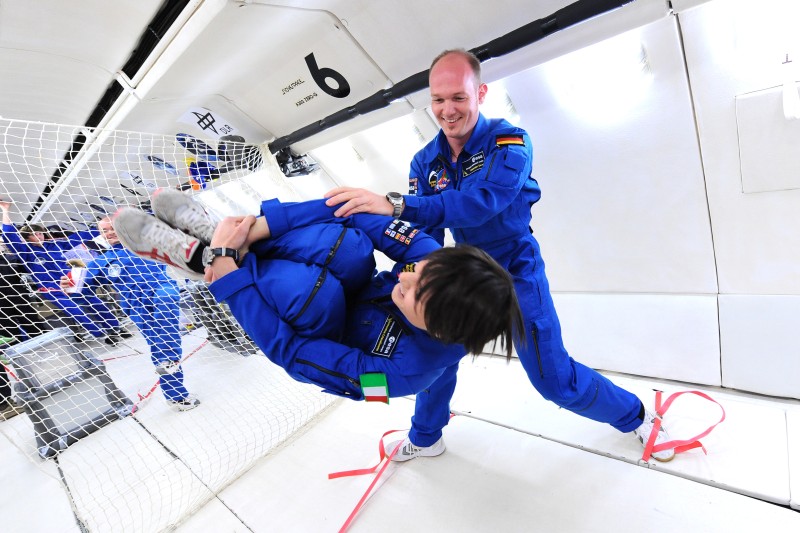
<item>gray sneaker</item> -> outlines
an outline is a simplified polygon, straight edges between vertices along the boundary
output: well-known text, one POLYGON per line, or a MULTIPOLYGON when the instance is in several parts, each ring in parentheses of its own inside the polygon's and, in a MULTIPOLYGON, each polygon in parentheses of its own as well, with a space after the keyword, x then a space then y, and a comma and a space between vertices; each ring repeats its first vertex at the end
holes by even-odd
MULTIPOLYGON (((392 457, 392 461, 397 462, 404 462, 419 457, 433 457, 438 456, 445 452, 446 448, 442 437, 437 442, 430 446, 426 447, 419 447, 415 445, 406 437, 402 442, 401 446, 397 453, 392 457)), ((395 448, 400 441, 394 441, 384 448, 389 455, 395 448)))
POLYGON ((180 400, 175 401, 171 400, 167 400, 167 404, 173 407, 179 411, 187 411, 195 408, 200 405, 200 401, 194 394, 189 394, 184 398, 180 400))
POLYGON ((200 241, 139 210, 132 208, 123 208, 116 213, 112 221, 113 226, 121 243, 129 250, 138 256, 146 259, 160 262, 178 268, 189 279, 202 280, 204 275, 194 271, 190 268, 189 263, 195 253, 201 246, 200 241))
POLYGON ((205 244, 210 244, 218 221, 214 220, 199 203, 191 199, 188 195, 174 189, 162 188, 154 192, 151 203, 151 207, 155 216, 172 227, 199 239, 205 244))
POLYGON ((156 374, 161 375, 172 375, 176 373, 181 370, 181 365, 180 361, 171 361, 163 361, 155 365, 155 370, 156 374))

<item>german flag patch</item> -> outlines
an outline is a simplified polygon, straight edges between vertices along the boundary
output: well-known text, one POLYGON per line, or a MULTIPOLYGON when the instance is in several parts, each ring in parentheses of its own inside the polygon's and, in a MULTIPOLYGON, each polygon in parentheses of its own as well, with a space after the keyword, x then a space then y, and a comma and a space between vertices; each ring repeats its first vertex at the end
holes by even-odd
POLYGON ((506 135, 497 135, 496 138, 495 143, 497 146, 516 145, 523 145, 523 147, 525 143, 522 135, 504 134, 506 135))

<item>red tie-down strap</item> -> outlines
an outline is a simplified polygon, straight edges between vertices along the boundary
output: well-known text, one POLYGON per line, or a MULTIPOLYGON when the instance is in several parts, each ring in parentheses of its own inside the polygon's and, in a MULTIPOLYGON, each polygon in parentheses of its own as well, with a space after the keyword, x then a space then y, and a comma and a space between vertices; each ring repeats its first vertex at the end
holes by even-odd
MULTIPOLYGON (((353 470, 331 473, 328 476, 329 479, 369 474, 373 473, 380 467, 375 477, 339 531, 339 533, 344 533, 350 526, 361 508, 367 499, 375 485, 390 463, 395 454, 398 452, 404 441, 402 438, 395 447, 387 455, 383 442, 384 438, 392 433, 409 431, 407 430, 389 430, 383 434, 379 440, 379 454, 380 458, 378 464, 370 468, 353 470)), ((450 420, 454 417, 455 413, 450 413, 450 420)))
POLYGON ((700 447, 706 455, 707 451, 699 440, 707 435, 720 423, 725 420, 725 411, 721 404, 706 394, 699 391, 682 391, 674 393, 668 397, 666 401, 662 404, 662 391, 656 390, 655 404, 657 417, 654 422, 653 428, 646 444, 642 459, 644 461, 648 461, 653 453, 669 449, 674 449, 675 453, 681 453, 700 447), (699 396, 717 404, 721 410, 721 416, 720 420, 701 433, 689 439, 681 440, 672 440, 655 445, 655 441, 661 426, 661 418, 669 408, 675 399, 684 394, 693 394, 699 396))
POLYGON ((372 490, 390 463, 392 458, 403 444, 402 438, 387 456, 383 441, 386 436, 399 431, 407 431, 405 430, 391 430, 384 433, 379 441, 379 452, 380 458, 378 464, 370 468, 331 473, 327 476, 330 480, 342 477, 370 474, 376 471, 380 467, 374 478, 339 531, 339 533, 343 533, 349 528, 359 511, 366 501, 372 490))

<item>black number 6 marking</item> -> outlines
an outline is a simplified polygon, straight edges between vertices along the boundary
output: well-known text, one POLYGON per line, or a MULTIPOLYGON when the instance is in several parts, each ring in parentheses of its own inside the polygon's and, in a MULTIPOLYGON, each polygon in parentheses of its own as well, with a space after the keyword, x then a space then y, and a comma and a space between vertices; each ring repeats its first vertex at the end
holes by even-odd
POLYGON ((317 64, 313 52, 305 57, 305 60, 313 79, 320 88, 328 94, 337 98, 346 98, 350 93, 350 86, 345 77, 335 70, 327 67, 320 68, 317 64), (328 78, 332 78, 337 83, 337 87, 331 87, 328 83, 328 78))

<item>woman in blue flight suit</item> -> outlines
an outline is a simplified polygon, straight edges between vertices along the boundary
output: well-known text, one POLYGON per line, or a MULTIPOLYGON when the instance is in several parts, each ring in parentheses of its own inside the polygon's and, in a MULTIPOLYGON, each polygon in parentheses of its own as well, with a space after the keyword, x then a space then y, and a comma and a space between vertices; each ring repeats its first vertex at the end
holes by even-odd
POLYGON ((273 200, 262 203, 262 212, 269 225, 271 238, 257 242, 245 256, 239 269, 213 282, 208 288, 218 301, 226 301, 236 319, 271 361, 282 367, 296 380, 316 384, 328 392, 356 400, 364 399, 360 378, 367 374, 385 374, 389 397, 412 395, 425 388, 467 353, 460 344, 443 344, 408 322, 390 297, 405 264, 420 261, 440 247, 434 240, 405 223, 385 217, 367 215, 348 219, 345 226, 338 224, 307 225, 331 219, 331 211, 321 200, 287 205, 273 200), (291 278, 293 287, 286 292, 298 292, 297 286, 314 286, 312 277, 297 285, 296 271, 308 266, 295 263, 280 277, 265 276, 263 266, 275 262, 274 257, 290 257, 330 272, 325 282, 347 286, 334 291, 337 295, 331 302, 330 295, 298 298, 296 308, 302 303, 309 318, 306 322, 324 325, 321 329, 292 327, 283 317, 298 314, 284 307, 278 314, 265 300, 261 287, 283 285, 291 278), (392 271, 373 275, 374 265, 373 246, 398 263, 392 271), (335 238, 343 232, 345 248, 336 246, 335 238))
MULTIPOLYGON (((365 398, 363 377, 384 376, 388 397, 414 394, 426 388, 470 351, 476 353, 489 341, 503 335, 510 349, 512 332, 522 324, 511 277, 486 254, 473 247, 442 250, 437 242, 407 223, 387 217, 368 215, 336 220, 323 200, 292 204, 270 201, 262 203, 263 218, 247 217, 223 220, 214 236, 214 248, 249 249, 238 267, 229 255, 213 260, 205 278, 214 280, 208 288, 218 301, 225 301, 238 322, 269 359, 298 381, 316 384, 331 393, 357 400, 365 398), (392 271, 374 275, 373 248, 399 263, 392 271), (233 237, 230 227, 244 229, 233 237), (417 273, 408 265, 419 261, 417 273), (267 231, 254 231, 258 224, 267 231)), ((188 236, 137 210, 124 210, 116 216, 115 227, 125 243, 144 256, 168 260, 150 236, 172 231, 182 250, 210 247, 188 236)), ((196 269, 192 254, 180 268, 196 269)))

